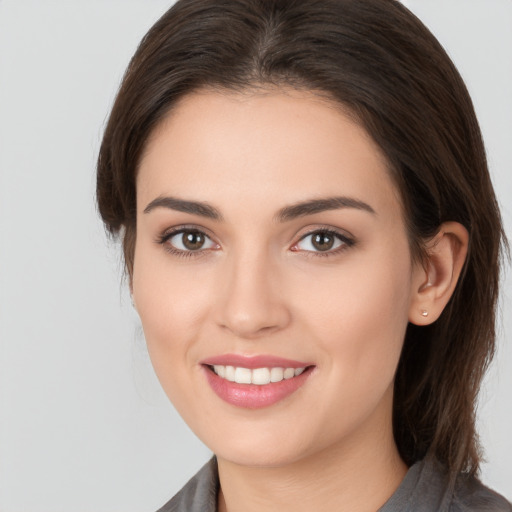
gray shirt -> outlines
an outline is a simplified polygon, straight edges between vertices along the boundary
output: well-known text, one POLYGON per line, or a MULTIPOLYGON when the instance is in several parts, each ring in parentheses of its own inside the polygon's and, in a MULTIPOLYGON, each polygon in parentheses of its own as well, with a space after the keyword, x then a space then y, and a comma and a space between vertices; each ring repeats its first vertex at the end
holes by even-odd
MULTIPOLYGON (((461 475, 452 484, 441 466, 430 458, 415 464, 410 468, 400 486, 392 496, 377 512, 484 512, 488 511, 505 512, 512 512, 512 505, 502 497, 481 484, 477 479, 461 475)), ((180 492, 157 512, 217 512, 217 496, 219 488, 219 481, 215 456, 182 488, 180 492)))

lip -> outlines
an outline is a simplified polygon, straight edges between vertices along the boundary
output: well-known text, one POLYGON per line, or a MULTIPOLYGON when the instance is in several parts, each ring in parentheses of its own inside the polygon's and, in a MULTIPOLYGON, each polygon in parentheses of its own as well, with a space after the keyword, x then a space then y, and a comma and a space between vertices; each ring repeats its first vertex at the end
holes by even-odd
POLYGON ((308 363, 272 356, 262 355, 249 357, 233 354, 227 354, 206 359, 200 363, 206 379, 211 388, 219 398, 231 405, 247 409, 258 409, 271 406, 287 398, 304 385, 311 374, 315 366, 308 363), (280 367, 287 368, 306 368, 304 372, 297 376, 277 382, 263 385, 247 384, 239 384, 220 377, 210 368, 214 365, 220 365, 242 367, 251 369, 280 367))
POLYGON ((271 355, 263 355, 247 356, 236 354, 225 354, 205 359, 199 363, 203 365, 208 365, 210 366, 219 365, 241 367, 249 369, 282 367, 283 368, 302 368, 312 366, 312 363, 308 362, 292 360, 271 355))

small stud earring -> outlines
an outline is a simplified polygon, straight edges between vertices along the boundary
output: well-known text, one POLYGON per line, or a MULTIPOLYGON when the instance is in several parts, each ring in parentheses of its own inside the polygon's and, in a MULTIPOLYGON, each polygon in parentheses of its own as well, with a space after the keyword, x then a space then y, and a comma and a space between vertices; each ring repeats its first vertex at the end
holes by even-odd
POLYGON ((428 316, 428 312, 427 310, 423 310, 422 309, 421 314, 423 317, 427 317, 428 316))

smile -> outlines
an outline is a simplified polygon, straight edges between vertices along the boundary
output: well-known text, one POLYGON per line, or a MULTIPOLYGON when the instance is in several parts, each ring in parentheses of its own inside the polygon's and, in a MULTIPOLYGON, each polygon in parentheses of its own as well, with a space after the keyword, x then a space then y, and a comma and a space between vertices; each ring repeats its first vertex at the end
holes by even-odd
POLYGON ((289 367, 285 368, 281 367, 263 368, 259 368, 253 369, 241 367, 218 365, 213 365, 212 368, 216 375, 230 382, 234 382, 240 384, 252 384, 262 386, 272 383, 277 383, 298 376, 304 372, 305 367, 295 368, 289 367))
POLYGON ((267 407, 290 398, 305 384, 316 367, 314 364, 267 355, 247 356, 229 354, 206 359, 201 362, 203 373, 209 386, 214 393, 225 402, 238 408, 257 409, 267 407))

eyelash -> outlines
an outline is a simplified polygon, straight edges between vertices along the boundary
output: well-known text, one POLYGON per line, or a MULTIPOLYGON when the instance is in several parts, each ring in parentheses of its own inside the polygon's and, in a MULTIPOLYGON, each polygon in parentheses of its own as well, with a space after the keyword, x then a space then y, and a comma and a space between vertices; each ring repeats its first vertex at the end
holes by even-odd
POLYGON ((157 238, 156 242, 164 247, 167 252, 174 256, 185 258, 196 257, 194 258, 200 257, 205 255, 205 251, 210 249, 200 249, 196 251, 189 250, 187 251, 177 249, 167 242, 172 238, 177 235, 185 233, 200 234, 211 241, 210 236, 200 229, 185 226, 166 231, 157 238))
MULTIPOLYGON (((299 252, 301 251, 292 249, 308 237, 318 234, 330 235, 334 237, 342 243, 339 247, 333 250, 323 251, 303 251, 307 257, 330 257, 335 256, 354 246, 355 240, 331 228, 324 228, 320 227, 306 233, 293 245, 291 250, 294 252, 299 252)), ((177 249, 167 242, 175 236, 183 233, 200 234, 211 241, 210 236, 200 229, 192 227, 180 227, 175 229, 165 232, 157 237, 156 242, 164 247, 166 251, 174 256, 185 258, 204 256, 209 249, 198 249, 198 251, 177 249)))
MULTIPOLYGON (((331 228, 325 227, 326 228, 320 227, 303 235, 294 245, 294 248, 299 243, 309 237, 318 234, 330 235, 339 240, 342 244, 336 249, 325 251, 302 251, 309 257, 329 257, 336 256, 355 245, 355 240, 340 232, 331 228)), ((295 251, 299 253, 299 250, 295 251)))

